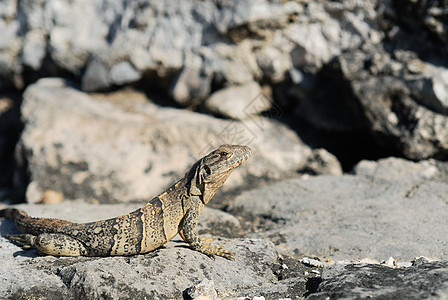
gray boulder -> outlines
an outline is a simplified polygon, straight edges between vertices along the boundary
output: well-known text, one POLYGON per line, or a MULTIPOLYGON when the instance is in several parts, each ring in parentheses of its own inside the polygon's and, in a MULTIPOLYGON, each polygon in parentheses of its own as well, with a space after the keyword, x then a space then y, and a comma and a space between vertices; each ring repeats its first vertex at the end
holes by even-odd
POLYGON ((207 110, 215 114, 234 119, 240 120, 249 118, 268 110, 271 108, 272 97, 265 94, 259 84, 255 82, 249 82, 240 86, 232 86, 221 89, 211 95, 204 103, 207 110))
MULTIPOLYGON (((50 1, 31 3, 7 0, 0 5, 0 89, 13 88, 22 89, 37 78, 50 75, 70 77, 81 83, 82 90, 90 92, 108 90, 112 87, 137 83, 156 86, 181 105, 195 107, 216 90, 231 86, 243 86, 253 81, 273 86, 276 102, 281 103, 294 127, 305 122, 325 136, 336 134, 344 135, 356 147, 357 143, 350 138, 353 134, 364 137, 372 146, 375 155, 383 149, 387 155, 400 155, 411 159, 446 158, 447 137, 447 31, 443 21, 446 12, 435 3, 424 4, 403 0, 404 11, 389 1, 284 1, 248 0, 240 3, 204 1, 199 2, 181 1, 166 6, 149 0, 139 2, 127 1, 50 1)), ((242 117, 237 108, 247 102, 234 100, 204 105, 211 112, 235 118, 242 117)), ((328 146, 333 152, 339 146, 334 142, 328 146)), ((313 145, 329 145, 312 140, 313 145)), ((338 155, 349 155, 342 149, 338 155)))
POLYGON ((211 86, 211 77, 206 75, 201 69, 200 71, 200 66, 185 66, 179 73, 175 79, 170 89, 171 95, 175 101, 183 106, 190 105, 202 100, 208 96, 210 92, 211 86))
MULTIPOLYGON (((247 38, 246 26, 250 27, 251 35, 270 35, 272 30, 266 33, 267 24, 280 28, 288 25, 288 17, 300 11, 302 7, 294 2, 284 4, 262 0, 254 0, 241 3, 222 3, 218 5, 212 1, 198 2, 181 1, 175 4, 163 5, 153 1, 134 2, 125 0, 115 1, 106 1, 96 0, 92 2, 48 1, 30 4, 14 0, 5 0, 0 7, 0 31, 2 35, 0 50, 1 76, 6 79, 0 87, 10 87, 23 88, 25 75, 24 67, 29 67, 35 71, 43 70, 45 74, 57 75, 61 72, 68 72, 81 81, 87 82, 92 73, 86 71, 90 60, 97 60, 113 73, 106 83, 106 88, 116 84, 120 85, 138 81, 143 73, 154 72, 167 83, 185 66, 189 66, 192 55, 204 60, 204 71, 209 81, 215 75, 233 83, 242 83, 260 75, 255 56, 251 52, 254 46, 251 42, 241 47, 237 44, 247 38), (118 79, 113 68, 121 62, 134 67, 126 67, 118 79), (230 51, 220 52, 224 47, 230 51), (46 58, 50 63, 42 64, 46 58), (230 52, 237 55, 229 57, 230 52), (238 41, 235 45, 232 40, 238 41)), ((102 90, 104 86, 84 85, 88 91, 102 90)), ((183 83, 195 85, 194 81, 183 83)), ((288 53, 284 53, 283 57, 288 57, 288 53)))
POLYGON ((335 298, 338 299, 360 299, 364 298, 391 299, 443 299, 448 297, 448 286, 446 283, 448 279, 448 261, 435 261, 422 263, 406 268, 391 268, 386 266, 363 264, 337 265, 324 269, 322 276, 322 281, 319 285, 316 293, 311 294, 307 299, 312 300, 335 298))
MULTIPOLYGON (((365 61, 366 57, 362 55, 357 55, 352 53, 341 57, 343 73, 347 78, 351 78, 351 91, 358 102, 363 115, 368 123, 373 136, 380 143, 386 135, 392 145, 399 153, 403 153, 405 157, 413 159, 423 159, 443 155, 448 148, 447 132, 448 124, 448 118, 444 115, 440 114, 440 110, 445 111, 444 99, 436 104, 427 106, 419 104, 419 99, 425 99, 425 94, 420 92, 420 96, 412 95, 406 82, 398 76, 387 75, 383 76, 372 76, 365 70, 360 70, 351 67, 353 58, 357 57, 365 61), (437 110, 433 111, 436 106, 437 110)), ((359 65, 360 61, 354 64, 359 65)))
POLYGON ((376 180, 388 180, 414 183, 418 183, 430 180, 439 181, 444 181, 445 174, 445 170, 441 167, 441 163, 434 160, 427 160, 418 162, 418 163, 406 160, 401 158, 390 157, 374 161, 363 160, 354 167, 353 173, 365 177, 376 180))
POLYGON ((97 59, 93 59, 88 62, 81 84, 82 89, 87 92, 98 91, 104 90, 109 87, 110 83, 109 84, 108 73, 109 71, 107 66, 97 59))
MULTIPOLYGON (((355 134, 365 138, 365 143, 370 143, 378 152, 385 151, 390 154, 401 155, 409 159, 444 158, 448 148, 447 133, 448 118, 446 114, 446 67, 424 62, 418 59, 416 54, 408 55, 397 49, 392 55, 379 45, 366 44, 360 49, 349 50, 333 59, 312 82, 311 86, 295 87, 294 91, 299 105, 296 106, 295 113, 321 132, 342 134, 346 134, 348 139, 355 134), (311 97, 315 95, 314 101, 307 101, 303 98, 311 97)), ((360 149, 359 140, 351 146, 360 149)))
POLYGON ((409 261, 418 256, 425 256, 434 259, 443 259, 447 257, 446 222, 448 217, 445 196, 448 191, 448 186, 445 182, 400 180, 402 176, 413 176, 410 169, 408 174, 401 174, 401 177, 384 179, 359 176, 322 176, 306 179, 297 178, 286 180, 249 191, 244 192, 234 199, 231 210, 236 214, 252 216, 254 229, 253 237, 267 237, 276 244, 280 252, 294 256, 307 256, 349 261, 366 258, 384 260, 391 256, 400 261, 409 261))
MULTIPOLYGON (((254 239, 220 239, 216 242, 237 254, 234 262, 218 257, 215 261, 200 253, 191 250, 177 238, 156 251, 147 254, 128 257, 64 257, 40 256, 36 250, 25 251, 14 245, 4 238, 0 237, 0 257, 2 261, 0 271, 5 284, 0 285, 0 292, 5 299, 26 298, 88 299, 97 298, 120 299, 183 299, 182 294, 186 289, 195 285, 200 281, 206 279, 214 281, 214 287, 220 297, 242 290, 272 283, 278 281, 272 269, 277 260, 277 254, 271 242, 254 239)), ((97 205, 67 202, 55 205, 19 205, 32 216, 56 217, 79 222, 93 221, 127 213, 136 208, 136 204, 97 205)), ((0 219, 0 235, 17 232, 12 221, 0 219)), ((223 213, 218 214, 206 208, 203 215, 209 214, 218 224, 223 213)))
MULTIPOLYGON (((256 178, 275 179, 289 176, 304 168, 314 152, 299 139, 290 129, 266 118, 252 118, 243 122, 222 120, 189 111, 159 107, 150 103, 140 94, 119 93, 113 96, 93 98, 66 85, 63 81, 55 79, 45 79, 29 87, 24 95, 22 114, 26 125, 21 137, 19 152, 25 154, 32 180, 27 189, 27 201, 36 202, 45 190, 50 189, 64 194, 65 198, 104 202, 124 202, 148 199, 158 194, 183 176, 192 164, 221 144, 244 144, 252 147, 254 155, 247 163, 233 174, 223 189, 246 185, 256 178)), ((335 166, 335 172, 340 172, 340 166, 329 152, 323 161, 335 166)), ((321 168, 325 173, 330 169, 321 168)))

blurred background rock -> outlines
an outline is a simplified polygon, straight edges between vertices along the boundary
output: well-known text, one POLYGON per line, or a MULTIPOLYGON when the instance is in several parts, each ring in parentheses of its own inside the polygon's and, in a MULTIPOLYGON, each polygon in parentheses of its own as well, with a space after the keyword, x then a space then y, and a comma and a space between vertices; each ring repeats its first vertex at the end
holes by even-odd
POLYGON ((160 1, 115 1, 5 0, 0 3, 0 181, 3 199, 38 201, 44 191, 51 188, 70 199, 75 198, 104 202, 140 200, 153 195, 183 173, 190 163, 213 147, 225 142, 251 144, 255 149, 255 155, 244 172, 230 182, 228 188, 234 188, 260 179, 269 180, 294 176, 299 173, 336 174, 350 171, 359 160, 396 156, 414 160, 433 158, 446 161, 448 155, 448 45, 446 1, 414 1, 408 0, 372 1, 179 1, 175 3, 160 1), (143 188, 141 182, 152 182, 151 187, 143 188), (62 78, 41 81, 44 76, 62 78))

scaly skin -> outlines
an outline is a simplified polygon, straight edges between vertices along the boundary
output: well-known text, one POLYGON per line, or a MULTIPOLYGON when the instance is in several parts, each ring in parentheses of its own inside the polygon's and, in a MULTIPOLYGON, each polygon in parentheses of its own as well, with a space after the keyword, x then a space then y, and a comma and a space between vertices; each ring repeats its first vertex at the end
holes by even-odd
POLYGON ((8 235, 4 236, 26 249, 35 247, 45 254, 57 256, 108 256, 141 254, 149 252, 161 246, 170 240, 178 233, 191 248, 213 258, 217 255, 233 260, 234 253, 223 249, 218 246, 210 246, 209 240, 199 237, 195 229, 203 209, 235 168, 248 159, 251 154, 251 150, 248 146, 232 145, 223 145, 195 163, 186 175, 166 191, 151 200, 141 208, 128 214, 107 220, 80 224, 58 219, 38 218, 29 217, 23 210, 11 208, 0 210, 0 216, 15 220, 16 227, 24 234, 8 235))

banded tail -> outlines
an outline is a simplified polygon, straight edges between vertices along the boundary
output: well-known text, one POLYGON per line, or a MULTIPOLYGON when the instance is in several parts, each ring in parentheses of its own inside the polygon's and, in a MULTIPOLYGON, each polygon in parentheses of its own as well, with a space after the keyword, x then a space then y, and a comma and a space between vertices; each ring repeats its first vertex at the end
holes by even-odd
POLYGON ((30 217, 27 213, 20 209, 12 208, 8 208, 0 210, 0 218, 4 218, 14 220, 16 226, 20 232, 25 233, 36 235, 43 233, 52 233, 56 232, 60 228, 68 225, 72 225, 73 223, 68 221, 56 219, 46 218, 36 218, 30 217))

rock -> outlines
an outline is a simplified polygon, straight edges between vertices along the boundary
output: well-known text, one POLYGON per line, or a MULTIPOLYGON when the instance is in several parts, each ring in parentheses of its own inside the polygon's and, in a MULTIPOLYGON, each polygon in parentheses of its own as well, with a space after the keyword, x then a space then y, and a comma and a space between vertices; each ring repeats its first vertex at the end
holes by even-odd
POLYGON ((254 216, 252 223, 260 224, 250 236, 268 238, 275 243, 279 252, 289 255, 327 258, 350 261, 367 257, 382 261, 392 256, 399 261, 408 261, 417 256, 425 256, 434 259, 443 259, 447 254, 445 238, 447 214, 445 196, 448 191, 447 182, 421 181, 417 183, 401 177, 414 177, 410 170, 408 174, 402 173, 400 177, 374 180, 363 176, 322 176, 312 177, 306 180, 297 178, 283 181, 244 192, 235 198, 229 210, 237 214, 254 216))
POLYGON ((432 64, 424 63, 419 60, 414 58, 411 62, 408 67, 414 73, 418 73, 411 76, 407 76, 406 83, 418 102, 422 105, 436 112, 447 115, 448 110, 448 68, 436 67, 432 64))
POLYGON ((291 59, 289 53, 283 53, 282 50, 277 47, 272 46, 268 46, 262 48, 256 52, 256 57, 257 63, 264 75, 265 76, 270 79, 270 82, 277 83, 285 80, 285 76, 292 68, 292 64, 291 59))
POLYGON ((260 177, 276 179, 291 175, 305 166, 312 152, 293 132, 282 125, 266 118, 253 118, 244 122, 220 120, 212 117, 178 109, 162 108, 143 100, 141 95, 131 96, 125 93, 116 99, 112 95, 98 100, 66 86, 64 82, 54 79, 45 79, 29 87, 24 96, 22 113, 26 126, 22 134, 20 145, 21 153, 25 153, 31 178, 27 194, 29 202, 37 202, 46 189, 51 189, 63 194, 66 199, 81 199, 106 203, 145 200, 153 197, 182 177, 195 161, 224 143, 250 145, 254 153, 250 160, 230 177, 223 189, 244 185, 260 177))
MULTIPOLYGON (((210 82, 215 75, 235 84, 240 84, 254 79, 254 75, 262 78, 251 50, 259 45, 258 38, 268 40, 274 29, 282 28, 288 25, 289 16, 296 14, 302 10, 300 5, 292 2, 283 4, 260 0, 252 0, 242 4, 224 3, 217 5, 211 1, 193 3, 184 1, 171 5, 160 5, 147 1, 129 4, 126 0, 116 1, 105 6, 98 0, 88 4, 75 2, 49 2, 44 5, 39 4, 27 5, 19 3, 15 0, 6 0, 0 8, 0 29, 3 38, 0 44, 0 59, 5 67, 1 73, 7 80, 8 87, 24 88, 20 85, 27 79, 23 66, 38 70, 43 67, 43 74, 56 76, 60 73, 68 73, 78 80, 88 81, 82 71, 88 68, 89 60, 93 57, 105 63, 109 69, 120 63, 131 65, 136 69, 128 69, 126 78, 121 78, 116 81, 110 80, 106 85, 90 91, 96 91, 110 88, 114 84, 120 85, 135 81, 141 74, 156 73, 166 85, 171 81, 173 75, 187 66, 192 55, 205 58, 206 80, 210 82), (227 44, 231 57, 213 49, 216 44, 227 44), (48 59, 50 63, 43 65, 43 59, 48 59), (255 39, 241 47, 244 41, 255 39), (211 49, 211 55, 205 54, 211 49)), ((286 51, 283 57, 289 57, 286 51)), ((274 66, 275 72, 280 68, 274 66)))
POLYGON ((171 94, 174 100, 178 103, 184 106, 192 104, 195 102, 202 100, 207 97, 210 92, 211 86, 211 79, 209 76, 205 76, 202 71, 196 68, 185 67, 178 75, 174 81, 171 88, 171 94))
MULTIPOLYGON (((138 299, 181 299, 184 291, 203 279, 212 280, 219 297, 223 297, 239 291, 273 283, 278 281, 272 270, 277 260, 277 254, 271 242, 254 239, 234 239, 216 241, 236 253, 236 260, 232 261, 221 258, 212 259, 187 247, 177 238, 156 251, 147 254, 127 257, 65 257, 39 256, 35 250, 24 251, 4 238, 0 238, 0 257, 2 261, 0 268, 2 279, 6 284, 0 284, 0 292, 5 298, 24 297, 38 298, 52 296, 59 299, 88 298, 97 298, 101 297, 111 299, 129 298, 138 299)), ((81 203, 68 203, 49 205, 18 205, 32 216, 58 217, 79 222, 86 222, 110 217, 126 213, 136 208, 137 204, 96 205, 81 203)), ((1 219, 0 224, 1 235, 17 232, 12 221, 1 219)), ((206 209, 203 214, 214 213, 206 209)), ((216 222, 220 220, 215 216, 216 222)))
POLYGON ((211 95, 204 103, 207 110, 215 114, 234 119, 238 119, 240 120, 249 118, 262 112, 270 109, 272 100, 270 96, 265 94, 257 82, 251 82, 240 86, 232 86, 219 90, 211 95))
POLYGON ((354 173, 369 178, 380 180, 395 180, 399 179, 402 183, 404 181, 415 182, 420 182, 428 180, 433 180, 437 178, 441 172, 437 167, 435 160, 427 160, 419 162, 418 163, 399 158, 390 157, 390 158, 381 159, 377 161, 371 161, 363 160, 354 167, 354 173))
POLYGON ((432 87, 434 92, 434 95, 437 99, 442 107, 443 107, 442 112, 448 112, 448 69, 444 68, 440 73, 433 77, 433 83, 432 87))
POLYGON ((194 286, 189 288, 186 291, 186 295, 191 298, 189 299, 204 300, 210 300, 219 299, 215 290, 213 281, 206 279, 205 279, 200 282, 194 286))
POLYGON ((290 278, 283 280, 270 284, 261 286, 235 293, 223 299, 230 300, 235 299, 239 300, 252 299, 250 300, 277 299, 294 299, 295 296, 302 295, 304 294, 303 287, 307 282, 302 278, 296 278, 290 278))
POLYGON ((207 207, 206 211, 210 211, 210 213, 203 213, 201 216, 201 221, 196 228, 199 234, 209 234, 209 233, 225 237, 235 237, 244 236, 242 227, 240 221, 234 216, 230 214, 214 208, 207 207))
POLYGON ((253 54, 253 45, 248 41, 242 41, 241 43, 234 45, 223 42, 218 42, 210 46, 209 48, 201 49, 201 53, 204 57, 207 67, 208 73, 214 73, 217 81, 225 83, 229 85, 242 85, 246 83, 261 79, 262 75, 261 71, 253 54))
POLYGON ((353 85, 357 95, 369 117, 370 125, 377 135, 388 136, 394 143, 394 147, 407 158, 414 159, 424 159, 443 155, 448 148, 447 132, 448 126, 448 118, 416 104, 407 94, 406 88, 401 85, 400 81, 394 79, 390 77, 385 77, 380 79, 373 79, 370 81, 358 82, 353 85), (379 86, 383 87, 382 92, 377 91, 379 86), (397 126, 402 123, 405 126, 397 126))
POLYGON ((87 92, 100 91, 105 89, 109 86, 108 73, 108 69, 106 65, 97 59, 93 59, 89 61, 89 62, 82 78, 82 85, 81 83, 82 90, 87 92))
POLYGON ((327 151, 323 149, 315 149, 310 157, 308 162, 302 172, 310 173, 315 175, 320 173, 336 175, 342 175, 342 168, 340 162, 331 154, 327 151), (323 172, 321 171, 326 170, 323 172))
MULTIPOLYGON (((100 0, 87 4, 83 2, 55 2, 24 4, 15 0, 5 0, 0 7, 0 30, 2 38, 0 42, 0 89, 22 89, 42 76, 65 76, 80 82, 84 92, 102 91, 148 78, 182 106, 196 105, 208 97, 210 92, 220 87, 241 86, 255 81, 275 87, 278 102, 292 123, 304 121, 327 137, 338 133, 349 139, 355 135, 363 137, 372 144, 371 158, 396 155, 416 160, 431 158, 445 159, 446 155, 447 70, 446 29, 443 22, 446 12, 436 4, 425 4, 403 1, 403 11, 388 1, 339 2, 331 1, 274 2, 263 0, 252 0, 241 3, 204 1, 198 2, 181 1, 175 5, 159 5, 147 0, 140 2, 116 1, 105 6, 100 0)), ((213 109, 218 113, 227 114, 226 100, 213 109)), ((339 156, 352 156, 346 153, 336 153, 331 147, 338 148, 338 143, 332 142, 327 148, 339 156)), ((366 142, 353 139, 352 147, 366 142)), ((234 109, 231 116, 238 115, 239 111, 234 109)), ((329 143, 314 143, 318 147, 329 143)))
POLYGON ((303 264, 316 267, 324 267, 329 265, 328 263, 320 261, 316 259, 312 259, 307 257, 304 257, 301 261, 303 264))
POLYGON ((319 4, 315 2, 305 6, 305 11, 297 17, 299 21, 282 31, 297 43, 290 51, 293 68, 288 71, 294 84, 286 91, 277 92, 283 99, 279 102, 294 106, 293 112, 296 119, 304 120, 325 139, 324 144, 344 162, 343 156, 351 156, 343 149, 338 149, 337 142, 328 142, 329 136, 339 135, 338 142, 345 136, 356 152, 363 152, 365 157, 375 158, 394 155, 416 160, 431 158, 445 159, 447 146, 445 129, 447 124, 446 107, 446 47, 438 47, 440 41, 426 33, 434 29, 422 28, 431 17, 429 10, 437 11, 436 5, 423 6, 404 0, 407 11, 403 13, 387 3, 369 1, 361 3, 351 2, 319 4), (308 80, 302 81, 297 74, 305 74, 308 80), (372 146, 364 149, 358 145, 368 143, 372 146), (415 24, 410 30, 401 24, 415 24), (353 136, 364 137, 366 141, 361 141, 353 136), (415 18, 421 23, 414 23, 415 18))
POLYGON ((392 268, 380 265, 362 264, 334 265, 323 270, 322 281, 319 285, 317 291, 306 298, 312 300, 334 298, 352 299, 371 298, 398 299, 404 298, 411 299, 442 299, 448 297, 448 286, 445 284, 448 279, 448 261, 436 261, 434 262, 427 262, 417 266, 413 266, 405 268, 392 268))
POLYGON ((323 2, 307 1, 303 12, 296 17, 296 22, 294 22, 284 30, 285 37, 294 42, 294 46, 291 50, 291 59, 294 66, 303 70, 308 73, 315 73, 319 70, 334 57, 348 49, 357 49, 363 42, 376 43, 380 41, 383 34, 378 28, 378 21, 374 18, 379 16, 375 11, 376 1, 366 1, 362 3, 352 2, 323 2))
POLYGON ((42 63, 44 59, 46 52, 46 43, 45 38, 46 40, 45 32, 35 30, 31 32, 26 37, 24 42, 23 51, 23 64, 30 67, 34 70, 38 70, 42 67, 42 63))
MULTIPOLYGON (((337 133, 354 134, 361 136, 381 153, 385 148, 387 153, 402 156, 406 158, 416 160, 439 157, 443 158, 448 148, 447 133, 448 117, 433 110, 436 106, 444 111, 442 103, 425 106, 423 100, 426 94, 417 88, 411 89, 410 84, 412 77, 405 68, 409 60, 399 61, 394 59, 380 47, 373 45, 369 45, 361 49, 348 51, 338 56, 322 71, 321 78, 312 90, 312 94, 316 88, 328 91, 319 95, 315 101, 305 101, 297 109, 296 113, 320 131, 337 133)), ((356 142, 352 142, 354 147, 359 147, 356 142)), ((424 78, 421 73, 418 78, 424 78)))
MULTIPOLYGON (((412 27, 413 31, 419 31, 421 28, 429 32, 439 39, 439 41, 446 45, 448 41, 447 36, 447 28, 446 23, 443 21, 447 14, 443 4, 441 5, 438 3, 429 3, 425 4, 417 2, 406 0, 401 3, 402 5, 401 7, 402 13, 395 12, 394 18, 395 17, 400 21, 412 19, 416 22, 412 27)), ((424 38, 428 34, 422 34, 424 38)))
POLYGON ((111 82, 112 83, 116 85, 122 85, 138 81, 141 77, 141 74, 128 62, 122 62, 117 64, 112 67, 109 73, 109 78, 111 82))

